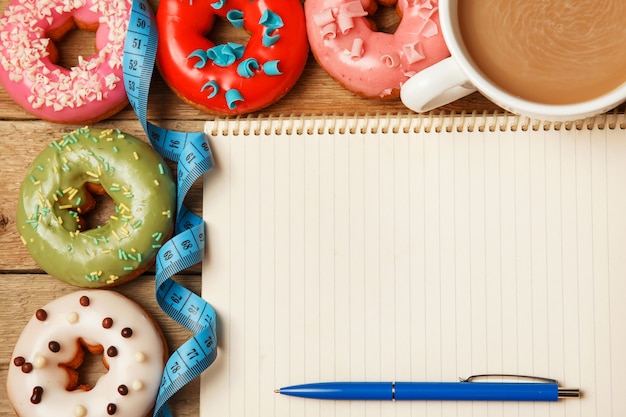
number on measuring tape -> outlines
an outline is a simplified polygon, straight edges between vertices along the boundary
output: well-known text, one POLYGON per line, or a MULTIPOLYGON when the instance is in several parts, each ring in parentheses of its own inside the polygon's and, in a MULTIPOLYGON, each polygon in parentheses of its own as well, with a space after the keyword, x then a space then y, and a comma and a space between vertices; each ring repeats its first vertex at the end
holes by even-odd
POLYGON ((153 147, 164 157, 177 163, 177 208, 175 226, 175 235, 160 248, 156 256, 156 300, 165 313, 195 334, 171 355, 165 366, 153 416, 167 417, 172 415, 166 402, 178 391, 208 368, 217 356, 216 322, 216 312, 205 300, 172 279, 175 274, 202 261, 205 244, 204 221, 183 204, 186 195, 196 181, 213 166, 213 157, 206 136, 201 132, 180 132, 164 129, 147 121, 147 107, 150 85, 155 62, 158 38, 154 16, 146 0, 133 0, 130 19, 124 49, 124 82, 128 98, 153 147))

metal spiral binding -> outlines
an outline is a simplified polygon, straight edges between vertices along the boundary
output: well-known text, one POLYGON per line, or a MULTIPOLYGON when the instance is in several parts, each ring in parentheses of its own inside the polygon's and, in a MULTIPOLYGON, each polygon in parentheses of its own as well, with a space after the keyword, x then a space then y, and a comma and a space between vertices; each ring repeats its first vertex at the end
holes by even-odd
POLYGON ((423 114, 408 113, 404 114, 326 114, 319 116, 288 115, 270 116, 263 118, 253 118, 249 116, 239 116, 227 119, 219 118, 207 122, 206 132, 210 135, 243 135, 266 136, 284 134, 290 135, 337 134, 367 134, 390 133, 395 134, 424 133, 481 132, 542 130, 547 131, 604 129, 626 129, 626 115, 615 112, 583 120, 568 122, 551 122, 532 119, 505 112, 463 112, 459 113, 442 111, 423 114))

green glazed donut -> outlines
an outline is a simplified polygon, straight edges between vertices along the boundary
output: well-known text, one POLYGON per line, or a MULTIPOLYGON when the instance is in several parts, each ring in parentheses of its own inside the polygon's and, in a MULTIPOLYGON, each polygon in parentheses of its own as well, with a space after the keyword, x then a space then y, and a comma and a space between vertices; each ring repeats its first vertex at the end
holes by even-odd
POLYGON ((147 143, 117 130, 90 129, 85 126, 53 142, 33 161, 21 186, 17 214, 17 226, 22 240, 39 266, 49 274, 65 282, 80 287, 99 288, 121 284, 139 275, 152 265, 157 251, 172 232, 175 212, 175 185, 170 171, 162 158, 147 143), (94 194, 108 194, 115 204, 115 211, 103 225, 87 230, 83 215, 95 207, 94 194))

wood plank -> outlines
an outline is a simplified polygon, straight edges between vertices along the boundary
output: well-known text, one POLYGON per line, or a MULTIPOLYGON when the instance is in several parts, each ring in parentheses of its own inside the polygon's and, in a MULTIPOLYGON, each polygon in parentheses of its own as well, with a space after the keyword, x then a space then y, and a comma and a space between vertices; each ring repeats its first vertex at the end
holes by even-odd
MULTIPOLYGON (((341 113, 356 114, 394 113, 407 111, 399 99, 383 100, 362 98, 342 87, 329 76, 318 64, 310 52, 306 68, 296 84, 290 92, 275 104, 252 114, 254 117, 270 114, 307 114, 341 113)), ((197 120, 212 119, 213 115, 205 113, 190 106, 177 97, 165 84, 157 71, 154 72, 148 114, 150 120, 197 120)), ((80 31, 71 31, 59 45, 61 56, 69 57, 60 62, 70 67, 72 59, 81 53, 84 55, 90 52, 84 45, 93 43, 93 35, 85 34, 81 36, 80 31)), ((0 92, 0 113, 5 120, 28 120, 34 118, 12 101, 3 88, 0 92)), ((459 112, 469 108, 480 111, 498 109, 495 105, 477 93, 465 100, 446 106, 443 110, 459 112)), ((237 29, 229 25, 221 25, 215 24, 216 31, 209 35, 214 39, 229 40, 240 37, 244 29, 237 29)), ((398 20, 393 7, 381 7, 377 20, 380 26, 393 26, 398 20)), ((123 111, 112 117, 112 120, 131 120, 136 117, 128 105, 123 111)), ((151 0, 152 10, 157 11, 159 0, 151 0)), ((4 10, 9 0, 0 0, 0 8, 4 10)))
MULTIPOLYGON (((251 114, 251 116, 260 116, 287 114, 319 115, 329 113, 366 114, 407 112, 406 108, 399 99, 382 100, 362 98, 338 85, 317 63, 314 58, 310 55, 304 72, 290 92, 274 104, 251 114)), ((170 90, 163 81, 159 73, 155 72, 151 86, 151 93, 148 106, 148 120, 214 120, 214 115, 200 111, 185 103, 170 90)), ((442 107, 441 110, 460 112, 468 108, 479 112, 496 110, 500 108, 477 93, 476 93, 460 101, 442 107)), ((0 110, 5 120, 28 120, 34 118, 13 101, 3 88, 0 92, 0 110)), ((124 110, 114 116, 109 120, 128 120, 136 118, 132 108, 128 105, 124 110)))
MULTIPOLYGON (((47 275, 41 274, 0 274, 0 297, 3 301, 3 307, 0 311, 0 338, 3 342, 0 347, 0 415, 5 416, 13 415, 7 396, 5 383, 8 369, 11 364, 13 347, 27 322, 37 309, 56 298, 76 290, 76 288, 63 283, 47 275)), ((170 353, 192 336, 190 332, 167 316, 159 307, 154 296, 154 276, 145 275, 131 282, 114 289, 143 306, 155 319, 161 328, 167 341, 170 353)), ((170 405, 175 416, 186 417, 196 417, 199 413, 198 409, 199 379, 196 379, 173 397, 170 405)), ((200 292, 201 276, 191 276, 176 277, 177 281, 194 292, 200 292)))
MULTIPOLYGON (((15 220, 20 186, 33 159, 52 141, 71 131, 68 126, 52 124, 40 121, 21 122, 13 121, 0 121, 0 132, 4 132, 2 137, 3 151, 0 155, 1 178, 0 183, 0 247, 0 272, 34 271, 40 271, 20 239, 15 220)), ((112 124, 107 121, 94 125, 102 127, 116 127, 147 142, 147 140, 138 121, 118 121, 112 124)), ((201 214, 201 179, 192 188, 185 203, 196 213, 201 214)), ((169 122, 167 127, 189 131, 193 129, 202 129, 202 123, 193 122, 177 123, 169 122)), ((94 217, 96 224, 104 224, 106 220, 96 209, 94 217)), ((169 163, 171 168, 175 173, 175 164, 169 163)))

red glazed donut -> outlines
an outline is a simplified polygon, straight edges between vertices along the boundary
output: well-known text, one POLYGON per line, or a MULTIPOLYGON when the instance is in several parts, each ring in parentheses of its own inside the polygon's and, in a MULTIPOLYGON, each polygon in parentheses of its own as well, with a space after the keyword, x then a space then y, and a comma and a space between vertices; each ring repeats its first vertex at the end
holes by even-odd
POLYGON ((306 23, 311 50, 319 64, 338 82, 347 89, 361 96, 371 98, 398 98, 401 85, 417 72, 449 56, 448 51, 440 31, 438 16, 438 0, 306 0, 305 5, 306 23), (389 6, 395 4, 397 13, 401 18, 399 25, 393 34, 376 31, 374 22, 370 18, 376 11, 379 4, 389 6))
POLYGON ((206 112, 224 115, 242 114, 255 111, 274 103, 288 92, 302 73, 307 59, 308 49, 303 8, 298 0, 270 0, 260 1, 240 0, 162 0, 156 15, 160 42, 157 53, 157 63, 162 76, 173 91, 186 102, 206 112), (242 28, 251 34, 246 46, 230 42, 217 45, 205 36, 211 32, 216 17, 225 19, 237 28, 242 28))

